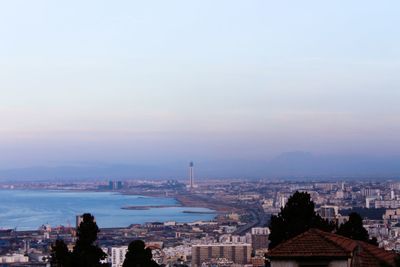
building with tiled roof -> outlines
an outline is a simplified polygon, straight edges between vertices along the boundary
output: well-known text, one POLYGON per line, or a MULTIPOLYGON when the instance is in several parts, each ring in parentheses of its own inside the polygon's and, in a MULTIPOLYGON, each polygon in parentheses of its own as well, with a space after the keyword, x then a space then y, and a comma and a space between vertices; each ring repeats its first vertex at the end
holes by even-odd
POLYGON ((280 244, 267 253, 267 257, 270 261, 271 267, 349 267, 372 267, 395 266, 395 262, 398 255, 393 252, 385 250, 365 242, 354 240, 338 235, 315 229, 311 229, 306 232, 295 237, 280 244))

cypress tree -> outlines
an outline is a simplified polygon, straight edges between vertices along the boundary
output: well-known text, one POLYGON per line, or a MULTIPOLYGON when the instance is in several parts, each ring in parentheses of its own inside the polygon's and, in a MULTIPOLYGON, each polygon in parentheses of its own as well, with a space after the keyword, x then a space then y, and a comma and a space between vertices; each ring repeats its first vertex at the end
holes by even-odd
POLYGON ((70 267, 71 265, 71 254, 68 249, 67 246, 63 240, 58 239, 51 247, 51 250, 50 263, 52 267, 70 267))
POLYGON ((72 253, 72 257, 74 266, 81 267, 90 267, 109 266, 106 264, 102 264, 100 260, 104 260, 108 256, 95 243, 97 239, 97 235, 100 231, 95 221, 93 216, 89 213, 85 213, 83 216, 83 220, 79 226, 77 230, 77 238, 76 244, 72 253))
POLYGON ((363 226, 363 219, 358 213, 354 212, 353 212, 349 214, 349 220, 343 224, 338 228, 337 234, 356 240, 367 242, 371 244, 378 245, 377 242, 376 238, 374 238, 370 239, 368 232, 363 226))
POLYGON ((320 215, 315 212, 315 205, 310 196, 307 192, 299 192, 297 191, 289 198, 287 203, 276 216, 272 214, 270 223, 269 248, 273 248, 282 242, 300 234, 312 228, 317 228, 324 231, 332 231, 337 224, 331 223, 327 220, 323 219, 320 215))

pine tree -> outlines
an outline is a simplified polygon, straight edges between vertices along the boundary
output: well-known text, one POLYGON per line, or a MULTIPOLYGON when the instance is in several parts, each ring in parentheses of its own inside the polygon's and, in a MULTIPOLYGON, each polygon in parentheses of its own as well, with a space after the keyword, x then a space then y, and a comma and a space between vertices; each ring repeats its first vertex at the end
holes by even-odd
POLYGON ((269 236, 270 243, 269 248, 273 248, 282 242, 300 234, 312 228, 317 228, 326 231, 331 231, 335 228, 335 224, 328 221, 320 217, 315 211, 315 205, 310 196, 307 192, 299 192, 297 191, 289 198, 287 203, 276 216, 272 215, 269 227, 271 232, 269 236))
POLYGON ((126 254, 125 260, 123 264, 123 267, 157 267, 159 266, 156 262, 152 260, 152 256, 151 249, 147 248, 145 248, 145 243, 141 240, 135 240, 130 243, 128 247, 128 251, 126 254))

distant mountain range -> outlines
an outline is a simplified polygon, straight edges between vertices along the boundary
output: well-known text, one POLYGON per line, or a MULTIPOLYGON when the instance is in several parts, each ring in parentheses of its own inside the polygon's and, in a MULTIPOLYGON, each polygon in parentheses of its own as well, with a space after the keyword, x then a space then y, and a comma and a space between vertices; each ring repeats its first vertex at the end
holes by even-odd
POLYGON ((394 176, 400 175, 400 157, 381 157, 354 155, 315 155, 305 152, 293 152, 289 153, 285 153, 268 162, 268 172, 271 174, 282 175, 305 176, 357 176, 361 177, 394 176))
MULTIPOLYGON (((282 154, 271 160, 245 160, 203 161, 195 162, 195 171, 196 177, 205 178, 290 178, 294 179, 299 178, 304 179, 308 178, 357 177, 371 178, 378 177, 400 177, 400 157, 345 156, 335 155, 316 155, 306 152, 292 152, 282 154)), ((105 164, 95 163, 97 164, 86 164, 50 167, 41 166, 0 170, 0 178, 8 180, 88 179, 93 178, 116 179, 139 178, 153 178, 183 179, 187 177, 187 165, 180 163, 165 165, 106 164, 105 164)))

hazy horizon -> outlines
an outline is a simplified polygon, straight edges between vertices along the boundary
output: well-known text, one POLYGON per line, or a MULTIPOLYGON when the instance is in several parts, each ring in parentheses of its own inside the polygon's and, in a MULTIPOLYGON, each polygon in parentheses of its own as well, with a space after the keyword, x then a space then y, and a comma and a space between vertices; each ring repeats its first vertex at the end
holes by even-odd
POLYGON ((91 171, 95 174, 104 171, 116 176, 185 177, 188 162, 192 160, 199 166, 199 176, 237 176, 262 177, 270 175, 376 175, 399 176, 400 144, 400 33, 399 1, 340 1, 330 2, 312 1, 290 2, 262 1, 117 1, 41 1, 16 0, 0 2, 0 123, 0 178, 23 176, 25 167, 34 176, 54 176, 51 169, 62 178, 72 174, 84 177, 91 171), (119 172, 110 166, 129 166, 119 172), (288 155, 295 151, 303 151, 294 158, 288 155), (65 166, 79 168, 74 170, 61 168, 65 166))
MULTIPOLYGON (((400 175, 399 157, 386 157, 351 155, 316 155, 308 152, 296 151, 282 154, 270 160, 246 160, 240 159, 218 160, 201 160, 195 162, 194 169, 196 183, 205 179, 263 179, 274 180, 278 179, 291 180, 327 180, 338 179, 345 180, 382 178, 387 179, 398 179, 400 175)), ((90 162, 68 162, 63 165, 43 166, 33 166, 21 168, 0 169, 0 180, 5 181, 66 181, 100 180, 137 179, 141 180, 146 179, 159 180, 170 179, 188 181, 188 162, 178 161, 164 164, 150 162, 146 164, 130 163, 90 162)))

